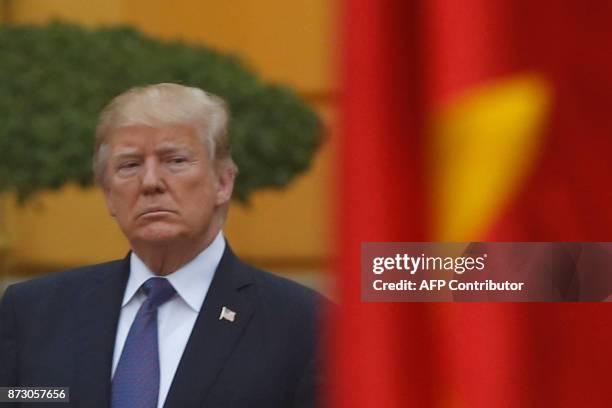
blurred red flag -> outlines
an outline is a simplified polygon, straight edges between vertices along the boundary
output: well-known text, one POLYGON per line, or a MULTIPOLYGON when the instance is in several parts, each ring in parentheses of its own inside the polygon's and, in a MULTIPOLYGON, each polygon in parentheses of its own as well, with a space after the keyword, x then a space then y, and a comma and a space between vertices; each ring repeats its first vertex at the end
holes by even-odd
POLYGON ((328 404, 334 407, 388 407, 609 406, 612 397, 606 376, 612 355, 606 346, 612 343, 612 317, 607 303, 574 304, 419 304, 363 303, 360 299, 360 248, 361 242, 437 240, 438 204, 431 188, 438 158, 430 152, 431 124, 437 113, 473 89, 527 73, 544 79, 550 89, 550 108, 538 133, 541 148, 518 185, 513 187, 479 235, 466 235, 471 240, 554 241, 609 241, 612 234, 612 113, 612 53, 607 41, 612 37, 612 6, 605 1, 567 2, 512 0, 418 1, 388 0, 344 0, 343 5, 342 93, 338 223, 339 231, 338 294, 340 313, 331 323, 334 335, 331 347, 331 371, 335 385, 328 404))

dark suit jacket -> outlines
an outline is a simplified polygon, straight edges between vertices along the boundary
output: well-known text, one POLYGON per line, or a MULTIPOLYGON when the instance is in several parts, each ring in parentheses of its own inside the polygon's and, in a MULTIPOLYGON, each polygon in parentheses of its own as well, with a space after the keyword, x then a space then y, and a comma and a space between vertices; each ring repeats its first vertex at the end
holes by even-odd
MULTIPOLYGON (((297 284, 244 264, 235 257, 228 246, 222 258, 179 365, 165 403, 165 408, 228 407, 310 407, 315 405, 316 390, 320 382, 315 338, 318 323, 317 308, 321 298, 316 293, 297 284), (218 320, 223 305, 236 312, 236 321, 218 320)), ((23 404, 22 407, 56 406, 61 407, 102 408, 110 406, 111 367, 117 324, 124 291, 129 273, 129 257, 123 260, 71 270, 11 286, 6 291, 0 307, 0 386, 70 386, 70 404, 23 404)))

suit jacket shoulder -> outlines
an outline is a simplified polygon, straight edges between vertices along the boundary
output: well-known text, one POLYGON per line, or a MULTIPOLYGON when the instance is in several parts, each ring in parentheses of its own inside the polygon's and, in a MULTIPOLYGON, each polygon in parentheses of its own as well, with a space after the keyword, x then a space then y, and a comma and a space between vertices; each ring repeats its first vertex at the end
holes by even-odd
POLYGON ((33 305, 47 301, 58 301, 65 302, 79 293, 111 276, 124 273, 125 280, 129 271, 129 261, 127 257, 126 259, 112 261, 98 264, 79 267, 49 274, 45 276, 14 284, 9 287, 6 292, 11 294, 16 301, 26 301, 25 306, 29 308, 33 305))
POLYGON ((277 310, 282 313, 300 315, 309 315, 313 317, 319 307, 326 301, 322 295, 311 289, 293 281, 248 265, 241 262, 241 263, 253 277, 257 292, 261 299, 262 303, 277 310))

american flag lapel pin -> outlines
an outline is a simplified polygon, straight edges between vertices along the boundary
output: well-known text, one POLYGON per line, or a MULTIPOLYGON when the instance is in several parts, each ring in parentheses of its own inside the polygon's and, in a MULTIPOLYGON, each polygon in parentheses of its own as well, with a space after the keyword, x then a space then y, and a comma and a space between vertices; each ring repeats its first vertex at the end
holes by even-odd
POLYGON ((237 313, 228 308, 224 306, 223 306, 220 313, 219 317, 219 321, 224 319, 230 321, 230 322, 234 322, 237 313))

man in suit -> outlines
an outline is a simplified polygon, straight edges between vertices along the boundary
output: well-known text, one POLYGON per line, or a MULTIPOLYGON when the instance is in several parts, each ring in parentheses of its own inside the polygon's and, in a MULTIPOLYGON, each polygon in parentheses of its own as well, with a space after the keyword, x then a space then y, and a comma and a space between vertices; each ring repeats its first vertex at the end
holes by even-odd
MULTIPOLYGON (((56 405, 87 408, 312 407, 321 382, 315 338, 319 298, 313 291, 242 263, 232 252, 222 233, 237 170, 231 158, 226 126, 228 113, 222 100, 201 90, 174 84, 161 84, 131 89, 112 100, 102 113, 96 132, 94 167, 96 179, 104 193, 109 211, 127 238, 132 250, 124 260, 70 270, 7 288, 0 308, 0 386, 45 386, 70 387, 70 403, 56 405)), ((22 407, 42 405, 22 403, 22 407)))

